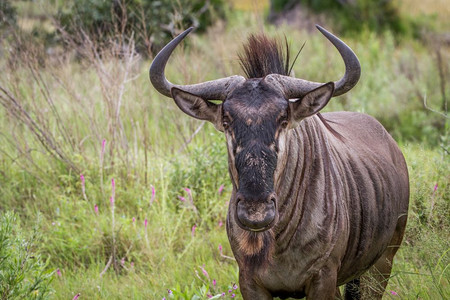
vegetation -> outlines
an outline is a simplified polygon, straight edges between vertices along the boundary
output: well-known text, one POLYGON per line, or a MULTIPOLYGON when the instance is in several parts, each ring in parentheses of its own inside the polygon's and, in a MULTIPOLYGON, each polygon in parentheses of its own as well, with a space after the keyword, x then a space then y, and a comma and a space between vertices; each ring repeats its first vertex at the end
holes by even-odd
POLYGON ((431 27, 433 23, 432 19, 423 15, 418 18, 413 18, 408 14, 402 14, 400 6, 402 1, 382 0, 323 0, 319 1, 315 0, 271 0, 271 5, 272 13, 290 10, 300 4, 302 8, 311 10, 312 12, 325 14, 327 18, 333 20, 333 24, 345 34, 360 32, 364 30, 368 30, 380 33, 387 30, 397 35, 402 36, 408 35, 419 37, 424 26, 431 27))
POLYGON ((9 212, 0 215, 0 299, 44 299, 49 295, 50 289, 50 284, 53 278, 53 274, 48 268, 47 263, 43 261, 41 257, 35 253, 38 243, 41 242, 41 234, 38 228, 34 227, 31 234, 26 234, 21 230, 16 214, 9 212))
POLYGON ((223 0, 217 0, 203 1, 199 0, 189 1, 185 0, 173 1, 168 0, 156 1, 128 0, 107 1, 101 0, 78 0, 63 4, 56 18, 69 34, 78 33, 80 26, 93 39, 100 41, 118 37, 118 33, 122 36, 135 35, 134 39, 139 52, 143 54, 154 54, 167 42, 183 28, 194 26, 203 32, 215 19, 224 18, 225 4, 223 0))
POLYGON ((2 0, 0 3, 0 30, 2 31, 6 29, 7 28, 7 24, 15 24, 17 16, 16 15, 16 9, 12 6, 10 2, 6 0, 2 0))
MULTIPOLYGON (((32 278, 43 278, 37 297, 60 299, 172 299, 241 298, 237 286, 238 270, 229 247, 225 229, 225 219, 231 188, 227 168, 227 157, 224 137, 211 126, 184 116, 171 100, 160 95, 150 86, 147 73, 150 62, 136 51, 134 38, 111 39, 101 42, 77 32, 60 36, 71 50, 55 53, 29 41, 19 32, 4 45, 0 62, 0 146, 0 193, 1 235, 9 237, 0 252, 7 251, 9 262, 28 256, 29 269, 22 269, 23 279, 14 297, 28 299, 32 278), (25 248, 24 240, 34 246, 25 248)), ((360 58, 363 68, 361 82, 347 95, 334 99, 327 110, 348 110, 366 112, 378 118, 399 142, 407 160, 411 179, 411 200, 407 233, 396 259, 385 298, 418 299, 450 299, 450 256, 448 251, 450 203, 447 100, 450 54, 447 46, 424 45, 419 41, 407 39, 398 44, 389 31, 379 34, 364 30, 354 37, 346 40, 360 58)), ((230 12, 227 25, 219 21, 203 35, 191 34, 188 47, 177 50, 167 68, 166 76, 176 83, 193 83, 241 72, 235 55, 248 33, 260 30, 261 18, 254 15, 230 12)), ((338 55, 320 34, 264 25, 264 30, 274 36, 283 31, 295 50, 308 41, 294 68, 296 76, 319 81, 333 80, 339 77, 343 67, 338 55)), ((5 266, 0 259, 0 275, 11 273, 14 265, 5 266)))

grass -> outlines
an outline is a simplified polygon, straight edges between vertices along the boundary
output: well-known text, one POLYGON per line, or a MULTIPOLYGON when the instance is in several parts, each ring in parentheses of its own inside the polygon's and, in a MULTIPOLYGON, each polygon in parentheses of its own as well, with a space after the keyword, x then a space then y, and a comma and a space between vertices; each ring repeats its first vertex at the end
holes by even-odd
MULTIPOLYGON (((58 57, 42 58, 37 47, 25 39, 20 42, 23 50, 1 57, 0 91, 0 212, 16 211, 23 233, 37 227, 42 240, 33 250, 48 264, 41 267, 47 271, 53 271, 50 297, 56 299, 72 299, 80 292, 80 299, 206 299, 208 294, 240 299, 239 289, 234 287, 238 280, 238 269, 229 247, 224 225, 231 185, 228 177, 225 138, 211 126, 189 118, 179 111, 171 100, 163 97, 151 88, 147 73, 150 62, 144 61, 134 52, 129 40, 111 44, 99 55, 96 45, 81 37, 67 37, 74 50, 58 57)), ((415 41, 395 42, 389 32, 378 36, 365 32, 358 37, 347 41, 359 56, 363 67, 363 75, 357 87, 347 95, 333 100, 327 110, 349 110, 366 112, 380 119, 400 143, 408 163, 411 180, 411 200, 408 227, 404 242, 397 255, 385 298, 418 299, 450 298, 449 273, 450 198, 448 148, 448 119, 422 107, 425 94, 429 108, 441 112, 442 94, 437 87, 440 77, 435 52, 415 41)), ((235 54, 248 33, 260 30, 252 16, 243 18, 232 16, 229 25, 218 24, 205 35, 189 37, 189 47, 177 51, 168 66, 167 76, 176 83, 198 82, 239 72, 235 54)), ((336 52, 319 34, 265 26, 265 31, 272 35, 285 34, 297 50, 306 39, 307 43, 294 69, 296 76, 320 81, 333 80, 340 76, 343 67, 336 52)), ((448 70, 448 48, 442 48, 444 69, 448 70)))
MULTIPOLYGON (((401 0, 403 1, 398 1, 399 3, 400 12, 406 15, 410 15, 414 17, 420 17, 424 15, 432 16, 438 20, 443 23, 444 27, 449 25, 447 16, 449 15, 450 9, 447 4, 445 0, 433 0, 425 2, 416 0, 401 0)), ((445 28, 440 28, 439 31, 443 30, 445 28)))
POLYGON ((403 244, 396 256, 393 272, 387 290, 396 292, 401 298, 412 299, 447 299, 450 295, 450 269, 450 259, 448 242, 450 238, 448 218, 450 207, 448 176, 450 169, 448 162, 448 157, 443 157, 441 152, 414 145, 409 145, 402 148, 406 157, 410 173, 411 195, 408 225, 403 244))

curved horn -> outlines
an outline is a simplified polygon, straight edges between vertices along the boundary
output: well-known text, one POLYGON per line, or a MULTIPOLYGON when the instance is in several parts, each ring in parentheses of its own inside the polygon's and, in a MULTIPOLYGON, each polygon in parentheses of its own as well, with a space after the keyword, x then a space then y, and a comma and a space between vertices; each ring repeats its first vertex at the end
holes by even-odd
POLYGON ((225 100, 229 90, 236 83, 246 79, 241 76, 232 76, 224 78, 191 85, 175 85, 168 81, 165 76, 165 67, 169 58, 173 51, 177 46, 194 28, 190 27, 167 44, 155 57, 150 68, 149 73, 150 80, 157 91, 166 96, 171 97, 171 88, 176 87, 196 95, 206 100, 225 100))
MULTIPOLYGON (((360 78, 361 70, 359 60, 351 48, 338 38, 320 26, 316 25, 317 29, 336 47, 344 61, 345 65, 345 75, 339 80, 334 82, 335 86, 333 97, 341 95, 347 92, 354 87, 360 78)), ((271 73, 266 80, 274 80, 280 83, 285 94, 286 98, 299 98, 301 97, 310 91, 324 84, 322 83, 314 82, 271 73)))

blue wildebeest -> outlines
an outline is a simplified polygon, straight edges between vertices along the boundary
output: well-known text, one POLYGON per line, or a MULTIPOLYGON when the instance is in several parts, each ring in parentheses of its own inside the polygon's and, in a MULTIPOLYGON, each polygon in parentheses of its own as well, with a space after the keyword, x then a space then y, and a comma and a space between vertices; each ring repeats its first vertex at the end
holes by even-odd
POLYGON ((284 55, 279 42, 263 35, 251 36, 239 58, 247 77, 234 76, 192 85, 176 85, 169 82, 164 75, 165 66, 172 52, 192 29, 188 29, 168 44, 155 58, 150 69, 150 81, 160 93, 174 99, 180 109, 192 117, 210 122, 227 136, 229 171, 233 187, 227 218, 227 231, 232 250, 239 266, 239 283, 244 299, 262 299, 283 298, 332 299, 341 297, 338 287, 345 284, 345 299, 381 298, 390 275, 393 258, 402 240, 406 224, 409 198, 409 185, 407 167, 403 156, 395 142, 379 122, 366 114, 347 112, 318 113, 332 97, 344 94, 356 84, 360 76, 360 63, 348 45, 318 25, 319 30, 337 49, 344 60, 346 71, 340 80, 323 84, 290 77, 288 55, 284 55), (207 100, 223 100, 219 105, 207 100))

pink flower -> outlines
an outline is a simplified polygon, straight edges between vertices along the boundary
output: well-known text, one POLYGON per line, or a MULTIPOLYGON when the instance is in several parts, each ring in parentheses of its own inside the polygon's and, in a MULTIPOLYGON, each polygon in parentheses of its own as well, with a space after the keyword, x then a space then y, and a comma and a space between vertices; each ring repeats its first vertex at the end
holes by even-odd
POLYGON ((222 255, 222 246, 223 245, 219 244, 218 248, 221 255, 222 255))
POLYGON ((233 284, 232 288, 235 290, 239 287, 235 284, 233 284))
POLYGON ((222 220, 219 220, 218 227, 219 225, 219 228, 223 226, 223 224, 222 220))
POLYGON ((58 277, 62 277, 62 274, 59 268, 56 270, 56 272, 58 276, 58 277))
POLYGON ((96 215, 100 214, 99 213, 99 209, 97 204, 95 204, 94 209, 96 215))
POLYGON ((236 295, 233 293, 231 296, 231 298, 234 298, 236 295))
POLYGON ((207 294, 208 299, 209 298, 210 298, 214 297, 210 294, 207 294))
POLYGON ((134 216, 132 219, 132 223, 134 223, 136 220, 134 216))
POLYGON ((167 290, 169 295, 172 295, 174 293, 169 289, 167 290))
POLYGON ((110 203, 113 208, 114 206, 114 197, 111 196, 110 199, 110 203))
POLYGON ((184 188, 184 189, 188 194, 189 195, 191 196, 191 190, 188 188, 184 188))
POLYGON ((81 185, 82 189, 83 197, 85 197, 86 199, 85 186, 85 178, 83 174, 80 174, 81 185))
POLYGON ((221 295, 224 296, 226 295, 224 291, 221 295))
POLYGON ((398 293, 394 291, 390 291, 391 294, 395 296, 398 296, 398 293))
POLYGON ((208 278, 209 278, 209 274, 208 273, 204 268, 205 267, 200 267, 202 271, 203 274, 208 278))
POLYGON ((217 283, 215 279, 213 281, 213 286, 216 286, 217 283))
POLYGON ((220 185, 220 186, 218 190, 218 194, 221 195, 223 191, 224 187, 224 184, 220 185))
POLYGON ((151 195, 150 204, 152 204, 155 198, 155 188, 152 184, 151 188, 152 192, 151 195))
POLYGON ((438 184, 436 183, 434 187, 434 191, 435 193, 438 187, 438 184))
POLYGON ((194 236, 197 225, 195 223, 192 227, 191 232, 192 238, 194 236))
POLYGON ((130 264, 133 269, 134 266, 134 262, 131 262, 130 264))
POLYGON ((76 300, 82 295, 79 293, 77 293, 73 298, 72 300, 76 300))
POLYGON ((123 267, 125 264, 125 257, 123 257, 120 262, 121 266, 123 267))
POLYGON ((144 223, 145 228, 147 228, 148 224, 148 220, 146 219, 145 218, 144 223))
POLYGON ((178 198, 181 200, 179 201, 185 202, 186 199, 182 196, 178 196, 178 198))

